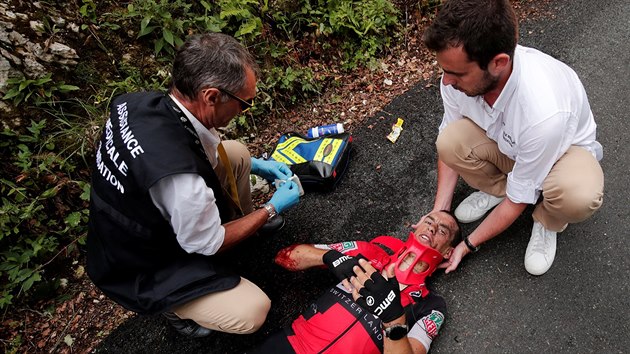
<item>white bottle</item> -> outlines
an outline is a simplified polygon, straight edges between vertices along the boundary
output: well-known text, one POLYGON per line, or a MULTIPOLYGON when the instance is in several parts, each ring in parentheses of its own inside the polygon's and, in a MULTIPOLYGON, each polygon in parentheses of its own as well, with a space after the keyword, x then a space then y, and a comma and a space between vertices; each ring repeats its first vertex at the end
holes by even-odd
POLYGON ((344 128, 342 123, 335 123, 337 124, 332 124, 315 127, 308 130, 307 135, 310 138, 314 138, 326 135, 333 134, 342 133, 344 132, 344 128))

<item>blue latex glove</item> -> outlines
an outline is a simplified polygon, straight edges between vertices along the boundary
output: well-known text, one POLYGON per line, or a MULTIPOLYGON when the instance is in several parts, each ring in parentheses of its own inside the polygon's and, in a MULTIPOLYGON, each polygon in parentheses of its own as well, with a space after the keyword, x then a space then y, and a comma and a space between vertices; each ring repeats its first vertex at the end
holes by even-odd
POLYGON ((293 175, 289 167, 285 164, 277 161, 271 160, 264 160, 251 157, 251 173, 260 176, 264 178, 268 181, 273 183, 277 179, 286 180, 293 175))
POLYGON ((269 202, 269 203, 273 205, 277 213, 279 214, 288 209, 296 205, 299 201, 299 189, 296 183, 292 181, 288 181, 280 186, 273 195, 269 202))

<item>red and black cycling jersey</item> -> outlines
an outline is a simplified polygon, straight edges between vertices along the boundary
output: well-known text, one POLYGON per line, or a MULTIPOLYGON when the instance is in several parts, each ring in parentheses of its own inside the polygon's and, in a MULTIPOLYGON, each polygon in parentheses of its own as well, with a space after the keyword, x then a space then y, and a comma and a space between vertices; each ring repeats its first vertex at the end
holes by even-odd
MULTIPOLYGON (((260 353, 295 353, 299 354, 324 353, 383 353, 383 338, 382 321, 376 316, 359 306, 348 292, 340 284, 325 292, 283 331, 272 336, 256 351, 260 353)), ((402 289, 401 298, 410 330, 408 337, 418 339, 428 351, 431 341, 436 337, 444 319, 446 308, 443 298, 428 291, 423 284, 402 289)), ((335 249, 345 254, 353 256, 360 253, 368 259, 376 269, 381 270, 391 262, 391 255, 396 254, 398 242, 384 244, 374 241, 385 240, 381 236, 371 242, 360 241, 316 246, 320 248, 335 249)))

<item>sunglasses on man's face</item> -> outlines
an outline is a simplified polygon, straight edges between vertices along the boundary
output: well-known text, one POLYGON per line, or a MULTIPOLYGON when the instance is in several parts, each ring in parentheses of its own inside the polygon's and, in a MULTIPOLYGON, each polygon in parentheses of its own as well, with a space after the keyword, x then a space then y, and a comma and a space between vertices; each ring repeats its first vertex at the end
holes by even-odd
POLYGON ((230 91, 225 89, 219 88, 220 91, 226 94, 240 103, 241 111, 244 113, 248 111, 249 109, 253 107, 254 103, 254 99, 252 98, 246 101, 236 95, 230 91))

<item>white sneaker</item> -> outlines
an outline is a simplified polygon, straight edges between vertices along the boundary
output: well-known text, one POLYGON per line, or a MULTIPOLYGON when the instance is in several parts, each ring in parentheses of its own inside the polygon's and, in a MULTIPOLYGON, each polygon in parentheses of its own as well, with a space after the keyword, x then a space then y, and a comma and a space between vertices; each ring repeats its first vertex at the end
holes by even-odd
POLYGON ((533 227, 531 237, 525 254, 524 263, 526 270, 533 275, 541 275, 548 271, 554 261, 556 250, 557 233, 546 229, 544 227, 541 223, 535 221, 533 227))
POLYGON ((481 191, 478 191, 473 193, 461 202, 454 212, 455 215, 459 222, 464 223, 468 223, 476 221, 483 217, 488 211, 503 201, 504 197, 496 197, 481 191))

